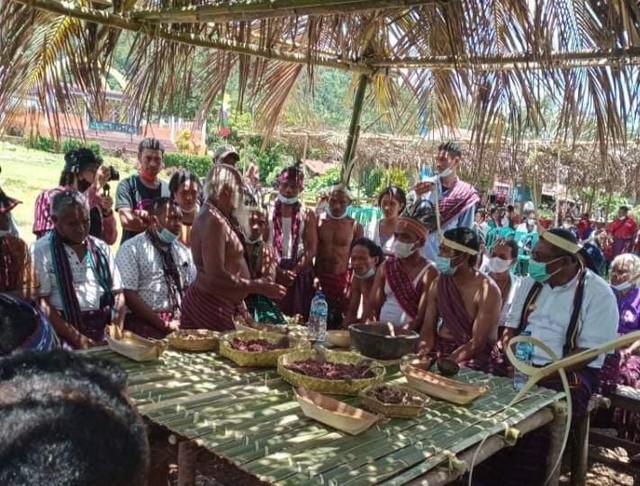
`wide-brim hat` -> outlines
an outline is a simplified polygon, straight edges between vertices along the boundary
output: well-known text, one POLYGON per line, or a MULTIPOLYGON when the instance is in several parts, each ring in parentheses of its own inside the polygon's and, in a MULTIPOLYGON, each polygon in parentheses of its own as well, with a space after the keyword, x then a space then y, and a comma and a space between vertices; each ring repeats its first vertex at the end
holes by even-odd
POLYGON ((235 155, 239 161, 240 157, 236 149, 232 146, 220 146, 215 152, 213 156, 214 163, 220 160, 225 158, 230 155, 235 155))
POLYGON ((9 197, 0 187, 0 214, 8 213, 19 204, 23 203, 16 199, 9 197))

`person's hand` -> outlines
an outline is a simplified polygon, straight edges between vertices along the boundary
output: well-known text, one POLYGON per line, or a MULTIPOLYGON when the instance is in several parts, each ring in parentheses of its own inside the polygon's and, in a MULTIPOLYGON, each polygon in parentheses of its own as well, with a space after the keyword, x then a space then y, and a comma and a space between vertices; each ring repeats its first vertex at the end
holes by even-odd
POLYGON ((79 349, 89 349, 89 348, 97 346, 98 344, 97 342, 85 336, 81 336, 78 340, 75 346, 79 349))
POLYGON ((281 272, 281 277, 280 279, 282 284, 286 287, 290 287, 293 283, 297 277, 297 273, 293 271, 287 270, 285 270, 281 272))
POLYGON ((101 165, 98 169, 95 176, 94 183, 97 189, 100 189, 109 181, 110 171, 109 167, 105 166, 106 165, 101 165))
POLYGON ((629 348, 626 348, 619 351, 620 361, 622 362, 626 362, 632 354, 629 348))
POLYGON ((166 330, 171 332, 176 331, 180 329, 180 321, 176 319, 174 319, 170 321, 165 323, 165 326, 166 330))
POLYGON ((285 286, 269 281, 265 279, 258 279, 258 293, 267 297, 274 300, 281 300, 285 296, 287 292, 287 288, 285 286))
POLYGON ((432 182, 425 181, 423 182, 419 182, 414 186, 414 190, 418 196, 421 196, 425 194, 434 190, 434 183, 432 182))
POLYGON ((101 196, 100 206, 101 206, 102 213, 108 213, 112 210, 114 202, 112 198, 110 196, 104 195, 106 196, 101 196))
POLYGON ((151 221, 151 217, 148 211, 144 210, 134 210, 134 214, 141 219, 144 223, 149 224, 151 221))

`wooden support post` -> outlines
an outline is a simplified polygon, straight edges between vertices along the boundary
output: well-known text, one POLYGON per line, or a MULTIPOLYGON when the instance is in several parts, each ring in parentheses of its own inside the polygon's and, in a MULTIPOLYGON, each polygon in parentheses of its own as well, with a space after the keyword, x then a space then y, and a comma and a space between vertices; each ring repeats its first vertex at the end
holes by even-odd
POLYGON ((345 180, 341 181, 345 184, 348 184, 348 169, 355 153, 356 143, 362 110, 364 103, 364 99, 366 92, 367 85, 369 80, 367 74, 360 74, 359 81, 354 100, 353 109, 343 160, 343 176, 345 180))
POLYGON ((197 446, 190 441, 184 440, 178 444, 178 486, 195 486, 196 470, 197 446))

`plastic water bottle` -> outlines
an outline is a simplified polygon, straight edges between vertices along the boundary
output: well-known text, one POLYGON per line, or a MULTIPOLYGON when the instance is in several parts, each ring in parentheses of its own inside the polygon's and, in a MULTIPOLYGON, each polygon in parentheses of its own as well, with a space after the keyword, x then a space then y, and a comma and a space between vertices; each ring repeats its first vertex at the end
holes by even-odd
POLYGON ((310 339, 316 342, 323 343, 326 338, 328 311, 328 305, 322 291, 318 291, 314 297, 311 304, 308 329, 310 339))
MULTIPOLYGON (((515 357, 526 364, 531 365, 534 347, 531 343, 525 342, 517 342, 515 350, 515 357)), ((521 390, 527 383, 529 376, 515 369, 514 370, 513 383, 514 389, 521 390)), ((532 332, 528 331, 523 331, 520 336, 530 336, 532 332)))
POLYGON ((432 182, 433 180, 433 172, 431 167, 425 164, 422 164, 420 171, 420 181, 423 182, 432 182))

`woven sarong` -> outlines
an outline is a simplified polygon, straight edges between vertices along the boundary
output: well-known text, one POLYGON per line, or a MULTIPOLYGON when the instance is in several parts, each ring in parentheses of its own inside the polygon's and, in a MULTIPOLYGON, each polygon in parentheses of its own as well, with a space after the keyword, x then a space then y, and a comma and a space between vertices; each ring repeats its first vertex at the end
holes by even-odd
POLYGON ((280 325, 285 323, 285 319, 282 313, 276 304, 270 299, 262 295, 253 294, 248 296, 245 300, 249 314, 255 322, 280 325))
POLYGON ((403 310, 411 319, 415 319, 418 313, 419 303, 423 288, 423 283, 421 278, 416 286, 403 269, 398 259, 391 257, 385 263, 385 274, 387 282, 396 299, 403 310))
MULTIPOLYGON (((111 311, 109 306, 100 310, 81 312, 81 322, 77 326, 77 330, 84 336, 98 343, 105 340, 105 332, 106 326, 110 324, 111 318, 111 311)), ((63 345, 65 349, 77 349, 71 342, 61 339, 63 345)))
POLYGON ((216 331, 227 331, 235 329, 234 322, 234 317, 243 313, 244 308, 244 304, 235 304, 219 296, 201 291, 196 285, 190 285, 186 292, 182 302, 181 328, 186 329, 208 329, 216 331))
POLYGON ((328 329, 336 329, 341 326, 348 306, 347 294, 350 281, 350 272, 348 271, 341 274, 318 274, 317 276, 326 299, 329 309, 327 324, 328 329))
MULTIPOLYGON (((313 274, 310 266, 306 269, 299 271, 296 278, 292 284, 288 289, 284 298, 276 303, 283 313, 288 316, 303 315, 304 322, 308 322, 311 302, 314 295, 313 280, 313 274)), ((279 265, 280 269, 291 270, 295 267, 296 263, 293 259, 282 259, 279 265)))
MULTIPOLYGON (((161 329, 151 324, 140 317, 132 313, 128 313, 125 318, 124 325, 125 329, 133 333, 145 338, 158 339, 162 339, 168 335, 170 331, 161 329)), ((171 321, 173 318, 173 312, 157 312, 158 316, 166 323, 171 321)))
POLYGON ((450 222, 475 205, 479 200, 477 192, 473 186, 463 181, 457 180, 454 184, 443 196, 439 202, 439 208, 442 227, 446 227, 450 222))

